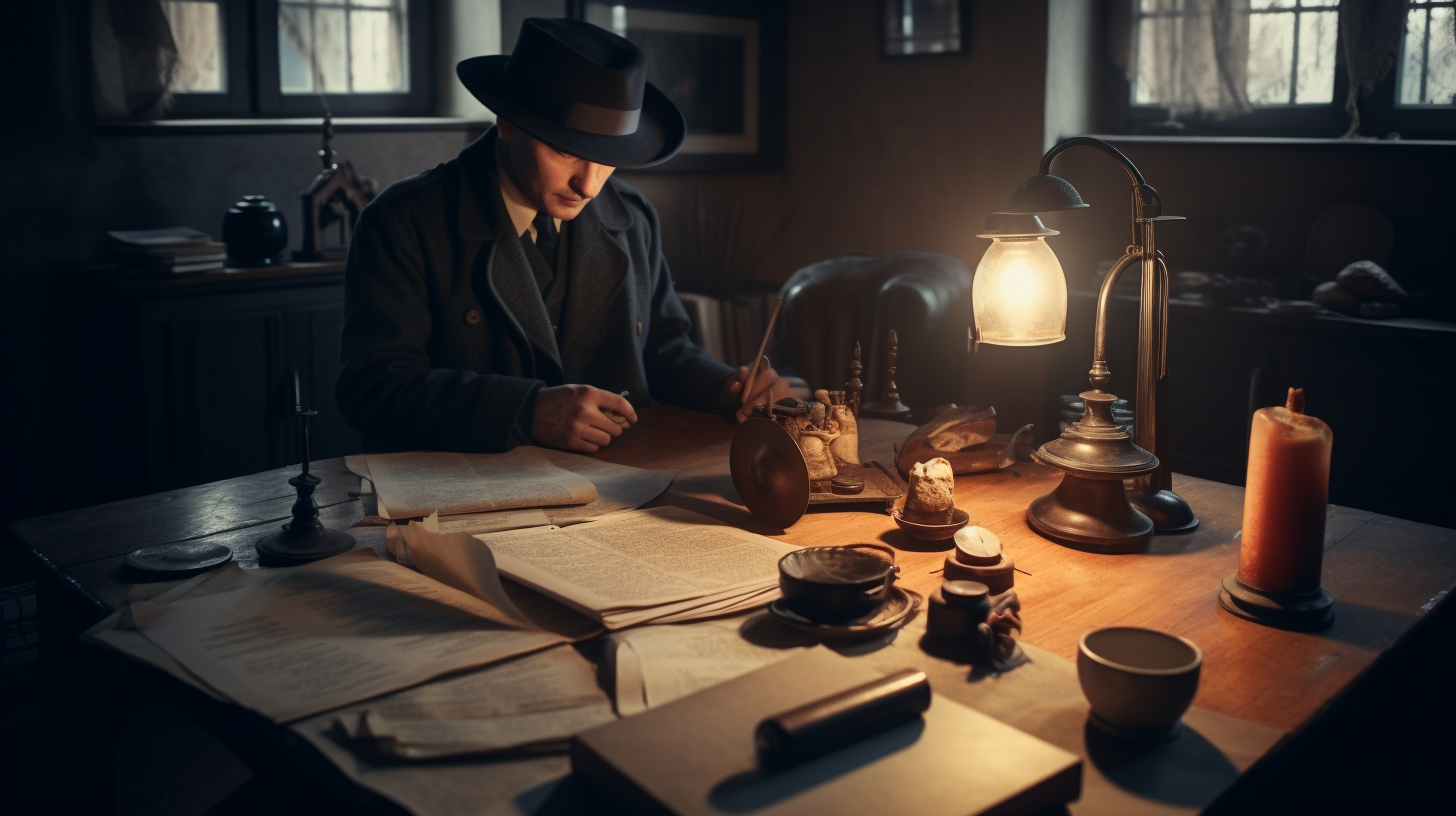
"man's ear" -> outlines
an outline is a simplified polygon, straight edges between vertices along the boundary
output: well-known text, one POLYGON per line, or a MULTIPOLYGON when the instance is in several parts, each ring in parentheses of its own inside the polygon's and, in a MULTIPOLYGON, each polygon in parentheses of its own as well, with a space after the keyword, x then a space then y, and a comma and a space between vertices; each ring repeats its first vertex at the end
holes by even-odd
POLYGON ((513 141, 517 132, 516 128, 509 121, 502 118, 497 118, 497 126, 501 138, 507 141, 513 141))

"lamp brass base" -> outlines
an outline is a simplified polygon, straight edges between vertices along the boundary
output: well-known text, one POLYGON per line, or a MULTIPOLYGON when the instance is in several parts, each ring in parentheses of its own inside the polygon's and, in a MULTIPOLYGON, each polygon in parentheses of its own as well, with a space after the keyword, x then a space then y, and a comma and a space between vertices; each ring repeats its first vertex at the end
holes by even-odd
POLYGON ((1305 593, 1276 594, 1263 592, 1247 585, 1234 572, 1223 579, 1218 602, 1224 609, 1241 618, 1272 627, 1300 631, 1310 631, 1322 629, 1331 625, 1334 617, 1332 596, 1321 588, 1305 593))
POLYGON ((313 561, 343 553, 353 549, 356 544, 354 537, 341 531, 325 528, 314 519, 314 527, 295 530, 293 523, 284 524, 281 531, 259 539, 255 546, 260 555, 288 563, 300 563, 313 561))
POLYGON ((1068 471, 1055 491, 1032 502, 1027 511, 1027 523, 1041 535, 1059 544, 1087 551, 1109 553, 1135 552, 1144 548, 1154 532, 1153 522, 1130 504, 1121 478, 1088 478, 1068 471))
POLYGON ((1200 522, 1187 502, 1182 497, 1170 490, 1161 490, 1151 493, 1143 493, 1129 490, 1127 496, 1129 503, 1137 510, 1151 519, 1156 533, 1171 533, 1192 531, 1198 527, 1200 522))

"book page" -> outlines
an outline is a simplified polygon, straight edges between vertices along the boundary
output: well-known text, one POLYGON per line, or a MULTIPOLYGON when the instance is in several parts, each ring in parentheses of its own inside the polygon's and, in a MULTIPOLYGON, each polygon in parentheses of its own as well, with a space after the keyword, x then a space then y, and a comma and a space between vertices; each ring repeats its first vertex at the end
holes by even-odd
POLYGON ((445 452, 412 452, 368 455, 364 457, 370 480, 374 483, 381 516, 394 519, 424 517, 436 512, 445 515, 487 512, 520 508, 586 504, 598 498, 597 489, 585 478, 556 466, 536 449, 518 448, 504 454, 469 454, 445 452))
POLYGON ((619 645, 615 651, 618 712, 625 715, 661 705, 797 654, 814 643, 806 638, 782 644, 762 645, 744 638, 740 631, 747 618, 737 617, 686 624, 644 626, 609 636, 619 645))
POLYGON ((655 606, 701 598, 732 589, 757 590, 777 583, 777 561, 796 547, 725 525, 705 516, 673 506, 619 514, 593 522, 566 527, 513 531, 475 536, 490 547, 502 573, 564 601, 600 613, 616 609, 655 606))
POLYGON ((597 684, 594 666, 569 646, 560 646, 399 692, 317 718, 332 718, 341 732, 357 745, 385 756, 419 759, 458 755, 518 751, 564 751, 567 739, 573 734, 616 718, 606 695, 597 684))
POLYGON ((171 603, 139 602, 131 606, 137 629, 188 671, 223 694, 277 722, 285 722, 410 686, 449 672, 487 664, 561 643, 566 639, 520 622, 481 600, 361 549, 315 563, 287 569, 232 591, 182 599, 171 603))
MULTIPOLYGON (((548 508, 545 512, 552 524, 565 525, 586 521, 637 508, 661 495, 672 483, 679 471, 673 470, 645 469, 616 464, 577 454, 542 448, 541 452, 554 464, 577 474, 590 481, 599 492, 596 500, 581 506, 548 508)), ((487 530, 474 530, 478 533, 487 530)))

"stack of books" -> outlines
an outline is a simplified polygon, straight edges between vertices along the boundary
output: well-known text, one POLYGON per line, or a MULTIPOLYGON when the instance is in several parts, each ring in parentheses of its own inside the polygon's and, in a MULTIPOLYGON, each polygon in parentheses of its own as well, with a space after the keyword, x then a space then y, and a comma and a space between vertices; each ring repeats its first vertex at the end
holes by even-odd
POLYGON ((226 244, 212 240, 211 236, 189 227, 170 227, 162 229, 108 232, 111 242, 112 254, 124 271, 137 274, 179 274, 223 269, 227 253, 226 244))

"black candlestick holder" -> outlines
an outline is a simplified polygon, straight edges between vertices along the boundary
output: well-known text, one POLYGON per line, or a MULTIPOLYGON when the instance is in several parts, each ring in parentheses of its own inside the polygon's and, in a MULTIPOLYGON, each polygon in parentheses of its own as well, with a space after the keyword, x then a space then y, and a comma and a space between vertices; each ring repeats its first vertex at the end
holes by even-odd
POLYGON ((260 555, 285 562, 304 563, 347 552, 356 546, 354 537, 346 533, 324 527, 319 518, 319 508, 312 495, 322 479, 310 473, 308 418, 317 415, 316 411, 295 404, 294 413, 301 421, 303 445, 303 457, 301 473, 287 481, 296 489, 297 497, 292 507, 292 520, 282 525, 281 530, 258 540, 255 546, 260 555))

